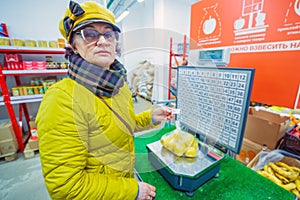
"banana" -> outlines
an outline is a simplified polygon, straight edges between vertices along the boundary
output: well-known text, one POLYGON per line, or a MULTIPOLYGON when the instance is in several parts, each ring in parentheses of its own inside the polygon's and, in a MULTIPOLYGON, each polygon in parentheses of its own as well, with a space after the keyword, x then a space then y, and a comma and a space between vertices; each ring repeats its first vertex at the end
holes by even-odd
POLYGON ((300 168, 294 166, 290 166, 290 167, 293 171, 298 172, 300 173, 300 168))
POLYGON ((265 171, 266 171, 271 174, 275 176, 275 174, 273 170, 270 166, 267 166, 265 171))
POLYGON ((289 171, 294 172, 294 169, 290 166, 285 163, 281 162, 277 162, 276 164, 277 166, 285 168, 289 171))
POLYGON ((289 191, 290 191, 296 188, 296 184, 292 182, 284 185, 283 183, 282 186, 283 188, 289 191))
POLYGON ((291 181, 295 181, 298 177, 299 176, 299 172, 296 172, 286 171, 282 169, 273 163, 271 161, 269 164, 272 169, 277 173, 281 175, 282 175, 287 178, 291 181))
POLYGON ((300 194, 298 190, 294 189, 292 189, 291 192, 293 193, 298 197, 300 197, 300 194))
POLYGON ((265 171, 257 171, 258 173, 267 178, 275 183, 280 186, 282 185, 282 183, 277 177, 272 175, 265 171))
POLYGON ((299 178, 295 180, 296 187, 299 192, 300 192, 300 177, 297 177, 299 178))
POLYGON ((275 173, 276 178, 277 177, 285 184, 289 183, 289 180, 285 177, 277 173, 275 173))

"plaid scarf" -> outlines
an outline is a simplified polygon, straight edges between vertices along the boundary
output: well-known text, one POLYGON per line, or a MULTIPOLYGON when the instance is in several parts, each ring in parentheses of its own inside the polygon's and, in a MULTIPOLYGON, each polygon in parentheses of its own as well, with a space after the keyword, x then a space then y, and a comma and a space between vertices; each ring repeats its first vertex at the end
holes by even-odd
POLYGON ((83 59, 79 54, 73 54, 68 56, 70 63, 67 75, 72 79, 84 86, 91 91, 96 95, 100 97, 101 96, 111 97, 117 94, 123 85, 126 80, 126 70, 120 62, 116 58, 110 67, 110 70, 103 67, 90 63, 83 59))

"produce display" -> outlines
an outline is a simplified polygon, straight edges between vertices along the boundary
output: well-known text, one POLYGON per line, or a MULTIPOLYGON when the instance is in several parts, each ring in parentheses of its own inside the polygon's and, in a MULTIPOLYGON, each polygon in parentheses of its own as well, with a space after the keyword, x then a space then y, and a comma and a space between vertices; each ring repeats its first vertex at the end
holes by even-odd
POLYGON ((278 185, 289 191, 293 193, 298 197, 300 197, 300 168, 293 166, 291 166, 283 162, 279 162, 273 163, 275 162, 268 162, 270 163, 266 165, 265 164, 263 169, 259 170, 257 170, 258 173, 272 181, 278 185))
POLYGON ((160 141, 163 147, 167 149, 174 154, 178 156, 191 157, 196 157, 198 150, 198 142, 196 138, 191 134, 179 130, 175 130, 175 131, 165 135, 161 137, 160 141))

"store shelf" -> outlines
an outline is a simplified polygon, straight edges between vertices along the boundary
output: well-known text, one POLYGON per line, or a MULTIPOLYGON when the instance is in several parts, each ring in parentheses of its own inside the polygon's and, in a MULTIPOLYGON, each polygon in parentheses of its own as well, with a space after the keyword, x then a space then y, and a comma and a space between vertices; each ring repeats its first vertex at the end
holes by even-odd
MULTIPOLYGON (((0 84, 2 92, 3 97, 0 97, 0 106, 5 106, 7 110, 14 132, 16 136, 20 151, 23 152, 25 148, 25 144, 30 134, 25 134, 25 139, 23 136, 23 129, 22 124, 19 124, 18 120, 22 121, 22 117, 24 116, 28 128, 30 131, 30 123, 29 125, 30 117, 29 112, 27 107, 27 103, 39 102, 43 99, 43 94, 32 95, 20 96, 11 96, 6 82, 8 76, 14 77, 17 87, 22 86, 22 84, 20 76, 36 76, 59 75, 66 74, 68 69, 58 69, 36 70, 2 70, 7 68, 5 61, 3 67, 1 62, 0 65, 0 84), (19 113, 14 109, 13 105, 19 105, 19 113)), ((0 54, 32 54, 36 57, 43 54, 48 55, 55 54, 59 54, 63 55, 65 52, 65 50, 60 48, 39 48, 8 46, 0 46, 0 54)))
POLYGON ((2 70, 3 75, 10 76, 24 76, 33 75, 46 74, 44 75, 51 74, 65 74, 67 73, 67 69, 50 69, 46 70, 2 70))
POLYGON ((63 54, 65 51, 65 49, 59 48, 41 48, 35 47, 13 46, 0 46, 0 53, 12 53, 29 54, 63 54))
MULTIPOLYGON (((44 95, 42 94, 38 94, 40 95, 30 95, 18 96, 14 96, 10 97, 10 103, 13 104, 30 103, 36 102, 40 102, 42 99, 44 95)), ((4 96, 0 97, 0 106, 1 106, 5 105, 4 98, 2 97, 4 96)))

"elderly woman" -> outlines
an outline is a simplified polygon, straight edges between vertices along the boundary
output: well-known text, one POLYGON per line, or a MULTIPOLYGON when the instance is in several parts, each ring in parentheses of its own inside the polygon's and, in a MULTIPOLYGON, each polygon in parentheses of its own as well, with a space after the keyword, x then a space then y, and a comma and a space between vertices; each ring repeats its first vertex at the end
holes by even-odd
POLYGON ((59 24, 59 29, 64 38, 69 42, 70 46, 66 50, 66 57, 69 61, 68 77, 55 84, 48 89, 41 103, 36 120, 39 136, 39 148, 43 174, 48 191, 52 199, 90 199, 94 200, 103 199, 115 200, 120 199, 153 199, 156 194, 154 186, 143 182, 139 182, 134 177, 135 156, 133 138, 134 131, 153 127, 162 120, 168 120, 173 117, 171 108, 164 107, 146 111, 135 115, 131 92, 126 83, 126 71, 123 66, 115 57, 120 30, 116 25, 114 16, 110 11, 93 1, 80 4, 71 1, 69 7, 59 24))

